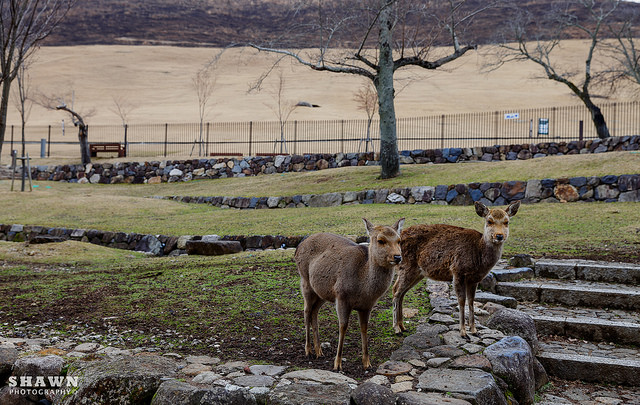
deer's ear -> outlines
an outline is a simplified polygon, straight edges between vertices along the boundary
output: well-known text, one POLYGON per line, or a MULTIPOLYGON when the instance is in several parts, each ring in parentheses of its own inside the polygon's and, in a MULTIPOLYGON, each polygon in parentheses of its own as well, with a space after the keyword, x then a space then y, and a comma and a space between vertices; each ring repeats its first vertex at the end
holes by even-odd
POLYGON ((489 210, 485 205, 478 201, 476 201, 475 204, 475 208, 477 215, 484 218, 485 217, 489 214, 489 210))
POLYGON ((365 218, 362 218, 364 222, 367 233, 367 235, 371 236, 370 235, 374 228, 374 226, 370 221, 365 218))
POLYGON ((510 217, 515 216, 520 206, 521 202, 520 200, 519 200, 512 203, 507 207, 506 212, 509 216, 510 217))
POLYGON ((402 231, 404 225, 405 219, 406 218, 400 218, 402 219, 398 220, 394 226, 394 228, 398 234, 402 231))

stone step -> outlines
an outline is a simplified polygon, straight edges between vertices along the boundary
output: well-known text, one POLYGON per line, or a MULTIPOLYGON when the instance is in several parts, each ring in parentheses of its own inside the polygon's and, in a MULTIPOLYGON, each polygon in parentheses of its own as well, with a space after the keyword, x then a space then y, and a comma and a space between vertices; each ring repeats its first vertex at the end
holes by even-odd
POLYGON ((581 260, 538 260, 535 264, 535 277, 575 280, 581 280, 597 282, 618 283, 634 285, 640 284, 640 266, 635 264, 581 260))
POLYGON ((569 308, 536 304, 529 304, 523 303, 518 305, 517 309, 528 314, 534 319, 538 334, 564 336, 594 342, 614 342, 620 344, 640 345, 640 313, 633 311, 583 308, 569 308))
POLYGON ((548 374, 567 380, 580 380, 588 382, 607 383, 632 386, 636 387, 640 386, 640 354, 637 349, 621 348, 608 344, 602 344, 596 345, 592 343, 552 341, 540 342, 540 351, 537 357, 544 367, 548 374))
POLYGON ((496 285, 496 293, 500 295, 514 297, 520 302, 533 302, 555 304, 571 307, 605 308, 629 310, 640 310, 640 288, 634 286, 576 280, 562 280, 536 279, 513 282, 501 282, 496 285))

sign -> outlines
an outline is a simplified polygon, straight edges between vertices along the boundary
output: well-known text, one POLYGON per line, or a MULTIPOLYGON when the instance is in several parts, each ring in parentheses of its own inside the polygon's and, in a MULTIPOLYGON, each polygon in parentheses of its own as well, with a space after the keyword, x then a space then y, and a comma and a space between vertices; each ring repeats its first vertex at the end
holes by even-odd
POLYGON ((539 118, 538 121, 538 136, 543 135, 549 135, 549 119, 547 118, 539 118))
POLYGON ((519 119, 519 113, 507 113, 503 115, 505 120, 510 120, 519 119))

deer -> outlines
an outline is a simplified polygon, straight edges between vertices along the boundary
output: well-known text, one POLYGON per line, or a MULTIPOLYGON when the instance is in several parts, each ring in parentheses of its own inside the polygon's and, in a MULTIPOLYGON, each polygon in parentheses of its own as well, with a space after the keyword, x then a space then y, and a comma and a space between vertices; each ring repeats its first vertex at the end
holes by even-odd
POLYGON ((496 208, 490 209, 480 202, 475 202, 475 212, 486 220, 483 233, 470 229, 444 224, 423 224, 411 226, 401 232, 401 247, 403 254, 403 260, 397 271, 398 277, 392 289, 393 325, 396 334, 401 334, 405 329, 402 310, 404 296, 409 290, 425 277, 438 281, 452 281, 459 306, 459 324, 461 337, 467 338, 465 327, 465 300, 469 307, 469 321, 470 333, 477 334, 474 316, 474 301, 477 286, 485 277, 501 257, 503 245, 509 234, 509 222, 511 217, 515 216, 520 206, 520 201, 515 201, 505 209, 496 208))
POLYGON ((405 218, 400 219, 392 226, 375 226, 368 220, 363 218, 366 230, 370 240, 368 247, 356 243, 345 237, 329 233, 316 233, 303 240, 297 247, 294 258, 301 278, 300 285, 304 301, 304 320, 306 332, 305 351, 307 356, 312 356, 311 341, 311 330, 313 334, 313 346, 316 358, 324 356, 319 342, 318 319, 319 308, 326 302, 334 302, 339 323, 339 334, 337 351, 334 362, 333 370, 342 370, 342 360, 343 346, 350 315, 353 309, 358 312, 362 344, 362 362, 364 369, 371 368, 367 337, 368 323, 372 309, 381 296, 389 289, 397 267, 402 259, 400 244, 400 234, 405 218))

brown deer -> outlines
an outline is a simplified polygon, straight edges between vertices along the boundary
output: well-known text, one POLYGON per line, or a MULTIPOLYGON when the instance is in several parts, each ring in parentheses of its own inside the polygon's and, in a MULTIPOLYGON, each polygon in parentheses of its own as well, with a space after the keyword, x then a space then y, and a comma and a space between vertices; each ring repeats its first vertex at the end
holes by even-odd
POLYGON ((509 221, 517 212, 520 206, 520 200, 510 204, 505 210, 496 208, 489 209, 479 201, 475 203, 476 213, 485 219, 484 232, 443 224, 410 226, 401 233, 401 246, 404 258, 398 269, 398 277, 393 287, 393 324, 396 334, 404 331, 402 308, 404 296, 410 289, 425 277, 438 281, 453 281, 459 306, 460 324, 460 335, 466 338, 465 323, 465 298, 468 303, 470 332, 474 334, 477 332, 474 318, 474 301, 477 284, 485 277, 501 256, 503 245, 509 234, 509 221))
POLYGON ((304 319, 306 331, 305 354, 311 356, 311 330, 313 330, 313 342, 316 358, 323 355, 319 342, 318 329, 318 311, 325 301, 335 303, 339 324, 339 339, 334 365, 335 370, 342 370, 342 353, 344 340, 351 311, 356 310, 359 316, 363 355, 362 360, 365 369, 371 367, 368 350, 367 331, 371 310, 380 297, 386 292, 391 284, 397 265, 401 262, 400 233, 405 218, 401 219, 392 227, 372 225, 368 220, 363 218, 370 239, 369 248, 359 245, 344 237, 328 233, 313 234, 300 243, 296 250, 295 259, 301 278, 301 289, 304 300, 304 319))

